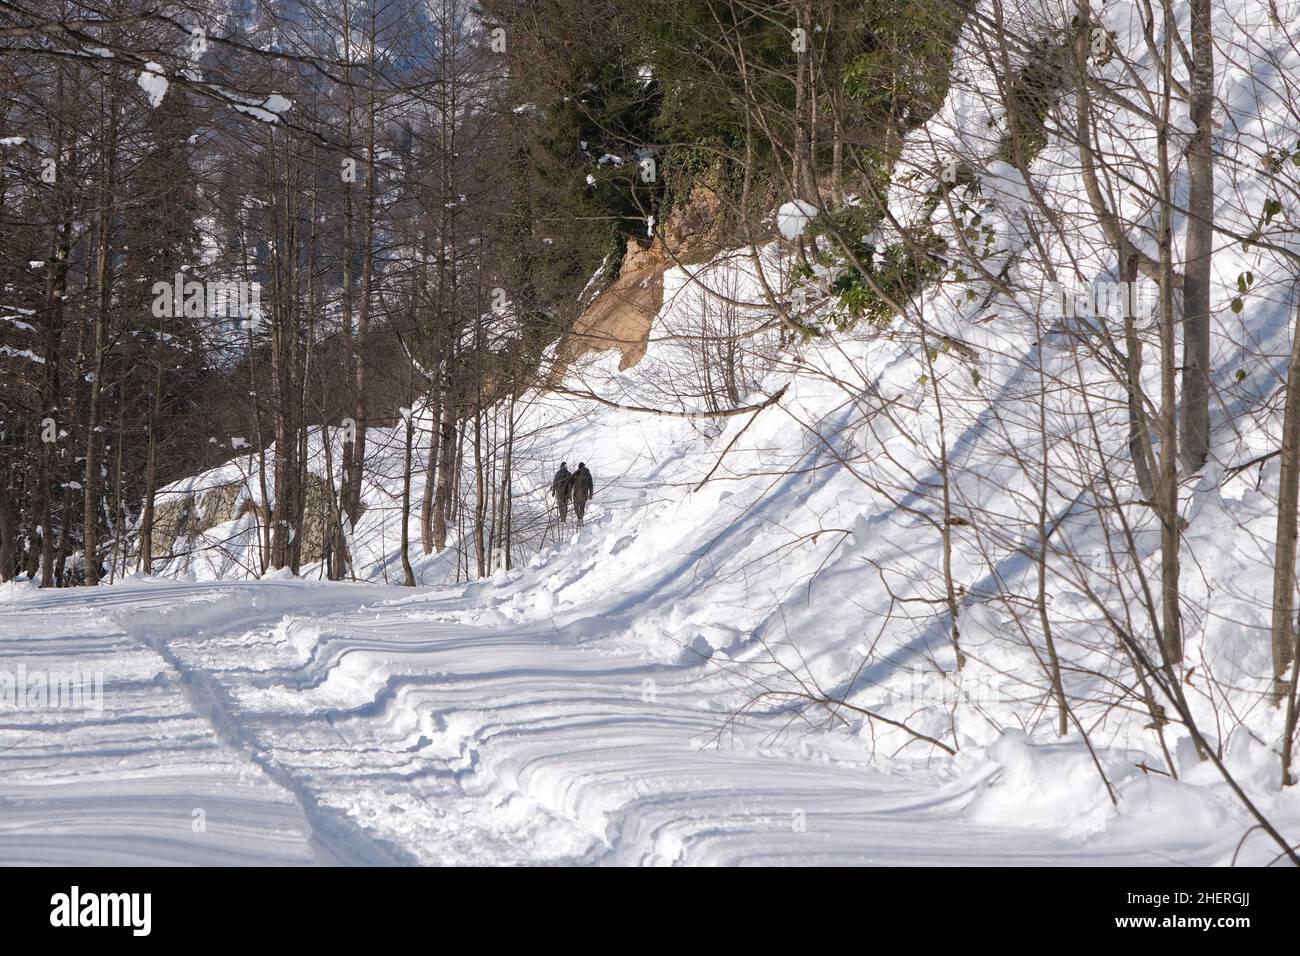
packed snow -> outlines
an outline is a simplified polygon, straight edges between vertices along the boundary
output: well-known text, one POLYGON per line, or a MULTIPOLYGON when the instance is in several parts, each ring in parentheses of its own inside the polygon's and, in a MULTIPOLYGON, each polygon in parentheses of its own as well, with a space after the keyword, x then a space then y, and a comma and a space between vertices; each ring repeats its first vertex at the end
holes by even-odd
POLYGON ((1076 810, 1093 822, 1106 816, 1076 754, 1018 743, 1004 754, 1006 784, 993 761, 915 767, 906 774, 882 772, 852 736, 776 742, 769 726, 716 744, 728 682, 691 651, 659 661, 620 647, 589 616, 531 620, 545 593, 558 605, 592 573, 576 567, 531 595, 498 581, 452 596, 371 585, 323 585, 291 580, 212 584, 132 580, 102 592, 59 593, 6 586, 0 665, 33 660, 50 673, 102 676, 102 710, 87 692, 82 708, 27 706, 0 728, 0 862, 8 864, 147 864, 874 863, 886 864, 1214 862, 1232 850, 1232 805, 1207 794, 1184 825, 1161 814, 1167 794, 1157 781, 1132 788, 1136 828, 1158 824, 1159 831, 1091 841, 1073 834, 1076 810), (1079 776, 1092 804, 1078 808, 1068 777, 1047 794, 1047 804, 1025 821, 1012 808, 1062 764, 1079 776))
MULTIPOLYGON (((1279 852, 1176 722, 1159 739, 1148 714, 1105 693, 1134 679, 1098 609, 1126 615, 1138 602, 1125 581, 1159 559, 1152 517, 1134 506, 1133 566, 1119 566, 1088 496, 1091 456, 1123 463, 1126 423, 1104 369, 1002 299, 972 304, 951 289, 926 294, 920 308, 941 347, 867 329, 764 354, 766 312, 740 310, 756 357, 738 384, 738 405, 781 399, 744 416, 651 416, 545 390, 527 395, 518 408, 520 541, 512 567, 469 582, 464 535, 454 528, 446 550, 425 556, 412 518, 410 557, 418 587, 402 589, 395 500, 405 425, 370 430, 364 510, 349 540, 356 581, 324 583, 321 564, 308 562, 300 579, 260 571, 258 549, 259 451, 165 488, 159 506, 184 506, 217 488, 236 487, 226 515, 163 548, 152 577, 128 575, 98 590, 0 586, 0 863, 506 863, 1269 864, 1279 852), (1041 507, 1062 555, 1045 602, 1062 649, 1079 724, 1058 738, 1036 637, 1018 630, 1016 598, 1033 592, 1041 507), (965 666, 958 672, 936 571, 941 565, 939 446, 956 481, 949 520, 965 666), (560 526, 545 492, 558 461, 589 463, 597 488, 585 527, 560 526), (1065 380, 1110 402, 1086 448, 1075 392, 1052 396, 1042 383, 1065 380), (1040 497, 1036 455, 1060 478, 1040 497), (941 425, 931 399, 939 391, 948 405, 941 425)), ((1269 579, 1241 569, 1269 567, 1277 462, 1235 472, 1213 463, 1186 490, 1186 680, 1190 705, 1243 790, 1293 844, 1300 838, 1300 788, 1280 788, 1276 749, 1283 715, 1267 706, 1269 579)), ((700 413, 677 386, 690 366, 706 285, 733 301, 761 302, 759 275, 782 293, 790 255, 774 243, 753 263, 739 255, 670 270, 647 357, 625 372, 606 354, 571 369, 569 383, 616 403, 700 413)), ((1248 461, 1268 451, 1277 432, 1276 372, 1226 352, 1239 320, 1223 311, 1215 367, 1235 415, 1215 443, 1218 462, 1248 461)), ((935 142, 991 156, 1000 130, 979 93, 981 64, 968 55, 939 116, 907 144, 910 170, 943 170, 935 142)), ((1262 276, 1249 303, 1253 354, 1287 355, 1289 273, 1259 250, 1222 249, 1215 260, 1225 284, 1247 267, 1262 276)), ((979 192, 960 193, 989 225, 990 264, 1034 268, 1020 220, 1029 190, 1016 169, 989 162, 979 192)), ((1243 150, 1284 108, 1251 92, 1249 70, 1228 64, 1221 82, 1239 104, 1243 150)), ((817 209, 795 200, 776 212, 783 239, 802 237, 817 209)), ((1096 235, 1048 252, 1105 272, 1096 235)), ((338 427, 313 432, 310 468, 323 476, 325 443, 341 461, 338 427)), ((1260 187, 1242 182, 1243 206, 1220 214, 1246 232, 1260 187)), ((405 410, 424 449, 434 423, 422 405, 405 410)), ((892 194, 900 223, 919 211, 915 188, 892 194)), ((1106 21, 1124 38, 1142 26, 1115 4, 1106 21)), ((246 110, 274 122, 291 104, 276 96, 246 110)), ((1043 156, 1069 167, 1069 143, 1051 142, 1043 156)), ((1053 184, 1060 197, 1083 195, 1077 176, 1053 184)), ((1223 36, 1239 26, 1217 7, 1223 36)))

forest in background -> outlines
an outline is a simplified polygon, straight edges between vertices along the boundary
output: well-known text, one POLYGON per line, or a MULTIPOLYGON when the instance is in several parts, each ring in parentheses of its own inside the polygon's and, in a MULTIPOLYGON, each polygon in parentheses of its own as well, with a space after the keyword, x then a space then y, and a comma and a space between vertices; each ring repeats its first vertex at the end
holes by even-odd
POLYGON ((275 458, 263 473, 264 569, 300 568, 305 526, 322 525, 331 578, 349 574, 346 526, 358 518, 368 430, 425 401, 441 425, 437 440, 411 452, 412 466, 436 476, 416 508, 424 551, 443 549, 462 506, 472 515, 479 576, 488 569, 489 538, 508 540, 509 451, 485 447, 484 412, 536 382, 542 356, 618 268, 630 243, 645 247, 700 183, 724 201, 726 241, 737 244, 772 234, 763 218, 782 195, 815 205, 868 176, 884 176, 904 133, 934 111, 942 97, 962 4, 526 2, 216 3, 5 4, 0 124, 5 173, 0 193, 1 342, 0 578, 24 574, 48 585, 95 583, 130 566, 148 571, 167 545, 153 540, 157 489, 251 448, 275 458), (309 487, 307 433, 317 425, 348 429, 325 490, 309 487), (172 284, 175 308, 157 309, 159 281, 172 284))

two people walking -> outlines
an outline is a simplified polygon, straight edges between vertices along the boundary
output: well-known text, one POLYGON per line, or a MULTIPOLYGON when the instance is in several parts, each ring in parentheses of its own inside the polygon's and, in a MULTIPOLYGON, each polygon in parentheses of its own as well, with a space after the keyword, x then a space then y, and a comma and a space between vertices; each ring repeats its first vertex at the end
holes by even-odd
POLYGON ((578 527, 583 524, 586 506, 593 496, 594 486, 592 475, 584 462, 580 462, 575 472, 569 472, 566 461, 562 463, 553 480, 551 491, 556 500, 561 523, 567 522, 568 504, 572 500, 578 527))

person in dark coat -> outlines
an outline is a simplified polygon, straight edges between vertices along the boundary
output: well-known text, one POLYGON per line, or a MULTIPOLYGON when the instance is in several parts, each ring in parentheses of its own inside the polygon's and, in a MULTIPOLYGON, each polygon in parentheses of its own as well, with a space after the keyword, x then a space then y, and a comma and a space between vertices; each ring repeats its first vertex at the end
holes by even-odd
POLYGON ((577 470, 572 477, 572 490, 574 507, 578 525, 582 526, 586 505, 593 495, 594 489, 593 477, 584 462, 580 462, 577 470))
POLYGON ((574 475, 567 470, 567 462, 562 462, 552 482, 551 491, 556 500, 561 523, 566 522, 569 501, 573 488, 574 475))

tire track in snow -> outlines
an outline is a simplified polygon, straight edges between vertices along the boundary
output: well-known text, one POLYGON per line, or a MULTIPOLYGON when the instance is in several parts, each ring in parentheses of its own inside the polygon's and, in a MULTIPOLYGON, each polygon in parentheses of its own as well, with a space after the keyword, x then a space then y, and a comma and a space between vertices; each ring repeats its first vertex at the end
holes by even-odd
POLYGON ((180 677, 180 686, 195 712, 209 723, 220 740, 230 748, 244 755, 271 779, 294 797, 311 829, 310 841, 318 863, 333 865, 393 866, 415 864, 417 860, 405 851, 373 836, 351 822, 343 812, 322 805, 313 793, 282 765, 245 734, 234 714, 236 710, 225 687, 208 673, 185 662, 173 652, 166 637, 149 630, 137 631, 142 642, 166 661, 180 677))
POLYGON ((241 755, 228 750, 196 714, 159 655, 102 611, 122 602, 111 590, 41 592, 34 589, 0 596, 0 670, 11 676, 20 668, 49 675, 52 687, 55 673, 85 682, 93 676, 102 688, 95 701, 3 699, 0 714, 0 865, 304 864, 313 861, 303 814, 288 792, 269 780, 241 755))
MULTIPOLYGON (((883 774, 863 764, 861 744, 845 737, 818 738, 795 747, 744 744, 733 749, 702 749, 697 745, 721 720, 724 688, 701 666, 656 662, 599 641, 564 643, 538 622, 486 627, 472 622, 485 611, 484 596, 414 600, 401 589, 350 590, 271 581, 245 585, 125 584, 106 593, 116 626, 107 635, 122 652, 156 661, 171 713, 187 716, 223 768, 234 754, 301 824, 298 846, 318 863, 830 864, 1157 862, 1138 850, 1081 847, 1050 832, 972 824, 961 810, 981 781, 965 776, 883 774), (647 677, 658 689, 643 697, 647 677)), ((160 772, 127 783, 156 789, 129 820, 140 825, 169 826, 188 795, 160 772)), ((42 597, 53 639, 85 644, 76 614, 85 594, 42 597)), ((247 833, 266 832, 265 797, 223 807, 247 833)), ((193 840, 171 843, 163 862, 212 861, 215 852, 193 840)), ((92 854, 130 841, 130 833, 88 836, 59 852, 92 854)), ((154 741, 155 764, 165 769, 172 740, 154 741)), ((55 741, 40 752, 61 761, 55 741)))

